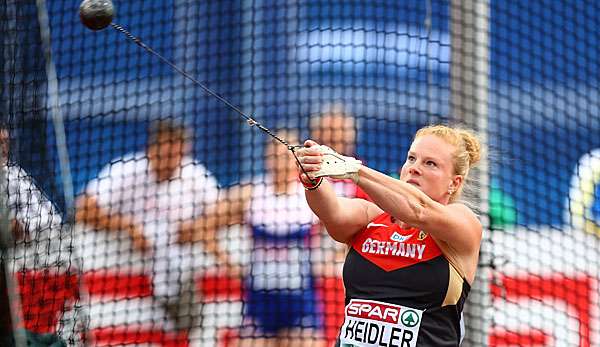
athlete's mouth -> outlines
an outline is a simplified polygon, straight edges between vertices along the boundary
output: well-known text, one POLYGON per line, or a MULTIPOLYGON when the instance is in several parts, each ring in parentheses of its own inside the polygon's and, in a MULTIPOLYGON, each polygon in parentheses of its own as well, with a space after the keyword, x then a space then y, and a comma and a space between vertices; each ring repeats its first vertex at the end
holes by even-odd
POLYGON ((407 180, 407 183, 415 186, 420 187, 420 185, 417 180, 412 179, 408 179, 410 180, 407 180))

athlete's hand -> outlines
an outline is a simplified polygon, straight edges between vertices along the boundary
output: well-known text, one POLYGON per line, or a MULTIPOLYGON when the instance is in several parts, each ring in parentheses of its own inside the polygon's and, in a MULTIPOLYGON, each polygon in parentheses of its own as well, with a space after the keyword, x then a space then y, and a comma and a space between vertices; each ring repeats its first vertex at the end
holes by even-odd
POLYGON ((300 179, 304 182, 312 182, 315 178, 314 173, 320 170, 322 165, 323 157, 323 153, 319 149, 320 145, 316 142, 312 140, 307 140, 304 142, 304 146, 296 151, 296 155, 300 164, 299 169, 300 179))
MULTIPOLYGON (((361 161, 351 157, 341 155, 329 147, 317 143, 311 140, 306 140, 304 148, 298 151, 298 159, 306 172, 303 174, 311 179, 325 176, 338 179, 344 179, 349 178, 356 181, 358 180, 358 171, 362 165, 361 161)), ((301 174, 301 179, 306 179, 301 174)))
POLYGON ((352 157, 341 155, 329 147, 321 145, 319 148, 323 155, 323 159, 321 169, 313 174, 316 177, 323 177, 325 176, 337 179, 345 179, 349 178, 356 182, 358 181, 358 172, 363 162, 352 157))

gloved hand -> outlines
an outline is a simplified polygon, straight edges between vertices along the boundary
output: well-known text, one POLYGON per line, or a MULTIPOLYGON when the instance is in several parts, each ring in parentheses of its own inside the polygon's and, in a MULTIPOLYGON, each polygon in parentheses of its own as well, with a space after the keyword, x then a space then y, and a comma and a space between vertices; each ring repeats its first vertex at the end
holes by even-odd
POLYGON ((323 155, 323 159, 321 165, 321 169, 317 171, 308 173, 312 179, 325 176, 337 179, 344 179, 349 178, 356 182, 358 181, 358 172, 363 162, 352 157, 344 156, 336 152, 329 147, 319 144, 318 149, 323 155))

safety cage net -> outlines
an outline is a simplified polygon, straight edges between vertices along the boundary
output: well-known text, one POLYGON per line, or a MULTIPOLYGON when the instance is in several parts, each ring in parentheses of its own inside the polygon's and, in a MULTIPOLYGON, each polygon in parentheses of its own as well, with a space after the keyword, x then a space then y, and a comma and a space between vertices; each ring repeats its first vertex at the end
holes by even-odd
MULTIPOLYGON (((594 1, 560 0, 535 1, 259 0, 246 1, 140 0, 85 0, 93 8, 86 19, 108 20, 99 31, 82 25, 79 1, 7 0, 0 2, 0 161, 0 243, 2 254, 0 289, 0 345, 57 344, 101 346, 131 345, 182 346, 334 346, 344 322, 345 303, 342 269, 348 246, 333 240, 308 205, 291 149, 310 138, 385 174, 398 178, 416 131, 426 125, 443 124, 472 130, 484 146, 480 162, 470 173, 462 199, 477 213, 484 227, 478 270, 463 311, 463 346, 600 346, 599 280, 600 274, 600 146, 599 86, 600 4, 594 1)), ((396 346, 389 330, 352 330, 360 342, 396 346)), ((328 179, 339 197, 371 199, 351 181, 328 179)), ((403 246, 397 257, 415 257, 403 246)))

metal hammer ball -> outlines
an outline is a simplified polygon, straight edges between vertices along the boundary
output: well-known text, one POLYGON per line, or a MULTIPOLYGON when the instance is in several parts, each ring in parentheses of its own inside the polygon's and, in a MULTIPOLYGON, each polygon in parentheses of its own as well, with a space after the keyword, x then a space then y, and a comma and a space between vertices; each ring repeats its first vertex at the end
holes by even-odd
POLYGON ((80 4, 79 13, 81 21, 86 27, 94 31, 101 30, 109 26, 112 21, 114 14, 114 7, 111 0, 85 0, 80 4))

